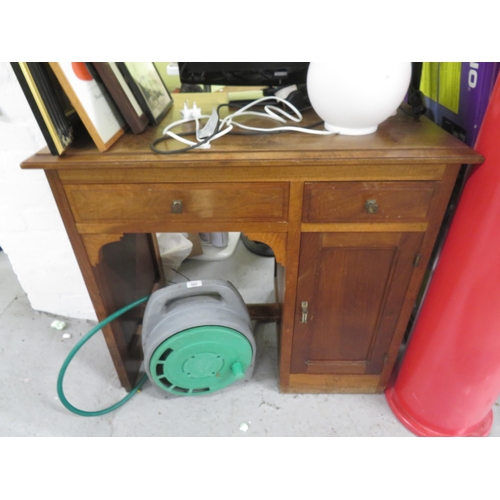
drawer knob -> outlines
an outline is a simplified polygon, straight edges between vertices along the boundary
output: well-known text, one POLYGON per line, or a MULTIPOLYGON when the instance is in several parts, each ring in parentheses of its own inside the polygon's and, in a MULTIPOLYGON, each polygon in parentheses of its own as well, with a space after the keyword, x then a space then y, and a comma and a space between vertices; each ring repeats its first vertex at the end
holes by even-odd
POLYGON ((370 199, 366 201, 365 205, 365 209, 367 213, 372 214, 376 214, 378 211, 378 204, 376 200, 374 199, 370 199))
POLYGON ((182 200, 174 200, 172 201, 171 210, 174 215, 175 214, 182 214, 182 200))

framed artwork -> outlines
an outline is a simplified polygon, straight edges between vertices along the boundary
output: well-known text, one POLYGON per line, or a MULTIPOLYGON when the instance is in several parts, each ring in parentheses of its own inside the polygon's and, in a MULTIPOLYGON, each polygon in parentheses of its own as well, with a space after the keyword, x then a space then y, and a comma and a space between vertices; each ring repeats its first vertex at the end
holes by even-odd
POLYGON ((77 114, 47 63, 39 62, 12 62, 11 66, 25 96, 39 126, 43 136, 52 155, 62 155, 73 142, 75 130, 81 123, 77 114))
POLYGON ((108 150, 124 133, 126 124, 105 87, 96 80, 83 62, 49 62, 50 66, 70 100, 100 152, 108 150))
POLYGON ((115 62, 94 62, 90 64, 90 69, 94 68, 95 71, 108 91, 134 134, 138 134, 144 131, 149 122, 149 120, 117 66, 115 62))
POLYGON ((172 98, 159 74, 153 62, 116 62, 117 65, 125 79, 129 85, 134 95, 149 119, 150 124, 157 126, 172 106, 173 102, 172 98))

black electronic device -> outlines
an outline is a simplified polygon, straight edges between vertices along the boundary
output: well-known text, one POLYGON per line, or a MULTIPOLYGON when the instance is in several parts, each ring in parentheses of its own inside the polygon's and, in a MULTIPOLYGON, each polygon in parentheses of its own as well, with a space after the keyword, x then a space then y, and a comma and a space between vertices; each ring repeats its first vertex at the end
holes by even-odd
POLYGON ((276 86, 280 87, 292 85, 306 84, 309 62, 225 62, 179 62, 179 74, 181 83, 186 84, 237 86, 276 86))

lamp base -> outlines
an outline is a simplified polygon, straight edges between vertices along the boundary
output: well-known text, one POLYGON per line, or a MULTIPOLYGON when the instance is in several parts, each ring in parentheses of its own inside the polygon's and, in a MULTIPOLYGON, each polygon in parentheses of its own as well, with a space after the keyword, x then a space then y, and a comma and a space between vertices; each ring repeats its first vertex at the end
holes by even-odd
POLYGON ((325 122, 324 126, 326 130, 330 131, 335 132, 342 135, 366 135, 374 133, 378 129, 378 125, 370 127, 362 128, 357 128, 341 127, 332 125, 325 122))

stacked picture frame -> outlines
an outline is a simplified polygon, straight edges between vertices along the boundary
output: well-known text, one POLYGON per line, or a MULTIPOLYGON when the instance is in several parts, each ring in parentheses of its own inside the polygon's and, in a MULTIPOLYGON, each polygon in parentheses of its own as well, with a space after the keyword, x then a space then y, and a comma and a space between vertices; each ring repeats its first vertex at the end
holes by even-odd
POLYGON ((62 155, 74 141, 75 124, 80 120, 77 113, 62 90, 55 76, 47 63, 16 62, 10 64, 39 126, 50 151, 52 155, 62 155))
POLYGON ((158 125, 170 109, 173 103, 172 97, 169 92, 160 76, 156 67, 153 62, 118 62, 116 64, 130 87, 140 105, 146 114, 151 125, 158 125))
POLYGON ((169 111, 173 103, 172 97, 160 76, 154 63, 76 62, 16 62, 11 65, 31 109, 46 141, 50 153, 54 155, 63 155, 74 143, 82 128, 85 128, 100 152, 106 152, 128 129, 135 134, 141 133, 149 126, 157 126, 169 111))

